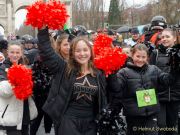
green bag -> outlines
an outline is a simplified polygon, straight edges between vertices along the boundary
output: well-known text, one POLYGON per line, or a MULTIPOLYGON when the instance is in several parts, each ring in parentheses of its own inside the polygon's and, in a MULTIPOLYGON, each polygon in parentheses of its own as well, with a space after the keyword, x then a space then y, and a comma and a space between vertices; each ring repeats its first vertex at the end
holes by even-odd
POLYGON ((157 100, 156 96, 155 89, 148 89, 146 90, 142 90, 136 91, 136 95, 137 99, 138 107, 143 107, 157 104, 157 100))

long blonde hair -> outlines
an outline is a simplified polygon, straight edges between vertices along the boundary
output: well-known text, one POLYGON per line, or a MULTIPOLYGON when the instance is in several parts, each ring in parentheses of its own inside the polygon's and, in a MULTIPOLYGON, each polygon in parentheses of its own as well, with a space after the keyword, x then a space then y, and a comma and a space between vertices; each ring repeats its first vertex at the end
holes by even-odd
POLYGON ((79 63, 76 62, 78 61, 76 61, 74 56, 75 52, 75 49, 79 41, 84 41, 89 48, 91 53, 91 56, 88 63, 88 67, 90 71, 90 74, 93 76, 97 75, 96 74, 97 69, 95 68, 93 63, 94 57, 92 47, 89 42, 85 37, 76 37, 71 43, 70 47, 69 58, 67 66, 67 75, 69 76, 72 70, 76 70, 79 76, 80 74, 81 76, 81 67, 79 63))

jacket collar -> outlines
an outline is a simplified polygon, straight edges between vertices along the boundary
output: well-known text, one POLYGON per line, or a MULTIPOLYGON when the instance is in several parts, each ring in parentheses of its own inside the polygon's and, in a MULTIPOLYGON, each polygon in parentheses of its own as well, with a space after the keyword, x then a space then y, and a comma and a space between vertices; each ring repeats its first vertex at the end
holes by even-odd
POLYGON ((158 50, 162 53, 166 53, 167 51, 166 52, 167 48, 166 46, 165 48, 165 46, 161 44, 162 45, 158 45, 158 50))
POLYGON ((145 64, 141 67, 137 67, 139 66, 133 65, 135 64, 131 62, 127 62, 127 67, 140 72, 147 70, 148 64, 145 64))

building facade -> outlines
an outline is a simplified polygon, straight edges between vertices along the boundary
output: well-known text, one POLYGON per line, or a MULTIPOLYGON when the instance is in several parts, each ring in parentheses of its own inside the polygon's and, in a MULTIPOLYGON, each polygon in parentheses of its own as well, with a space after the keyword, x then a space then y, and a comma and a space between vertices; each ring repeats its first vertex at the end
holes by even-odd
MULTIPOLYGON (((29 4, 30 5, 36 1, 37 0, 0 0, 0 25, 4 30, 4 34, 6 35, 10 33, 14 33, 15 31, 15 14, 18 10, 26 8, 29 4)), ((69 18, 67 23, 70 27, 72 24, 72 4, 71 0, 61 0, 61 2, 63 2, 67 5, 67 9, 68 13, 70 16, 70 18, 69 18)))

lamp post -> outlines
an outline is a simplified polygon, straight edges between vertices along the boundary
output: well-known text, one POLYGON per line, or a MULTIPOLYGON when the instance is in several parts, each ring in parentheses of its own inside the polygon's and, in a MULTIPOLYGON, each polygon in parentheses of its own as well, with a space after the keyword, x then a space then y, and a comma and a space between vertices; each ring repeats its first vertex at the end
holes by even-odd
MULTIPOLYGON (((177 8, 178 16, 177 18, 180 18, 180 8, 178 10, 177 8)), ((178 20, 178 24, 180 27, 180 19, 178 20)))
POLYGON ((160 13, 160 5, 159 7, 160 3, 159 0, 157 2, 158 7, 157 5, 158 9, 158 16, 160 13))
POLYGON ((132 23, 132 28, 134 25, 134 0, 133 1, 133 5, 131 9, 131 13, 132 23))
POLYGON ((102 0, 102 4, 101 2, 102 6, 102 29, 104 26, 104 0, 102 0))

